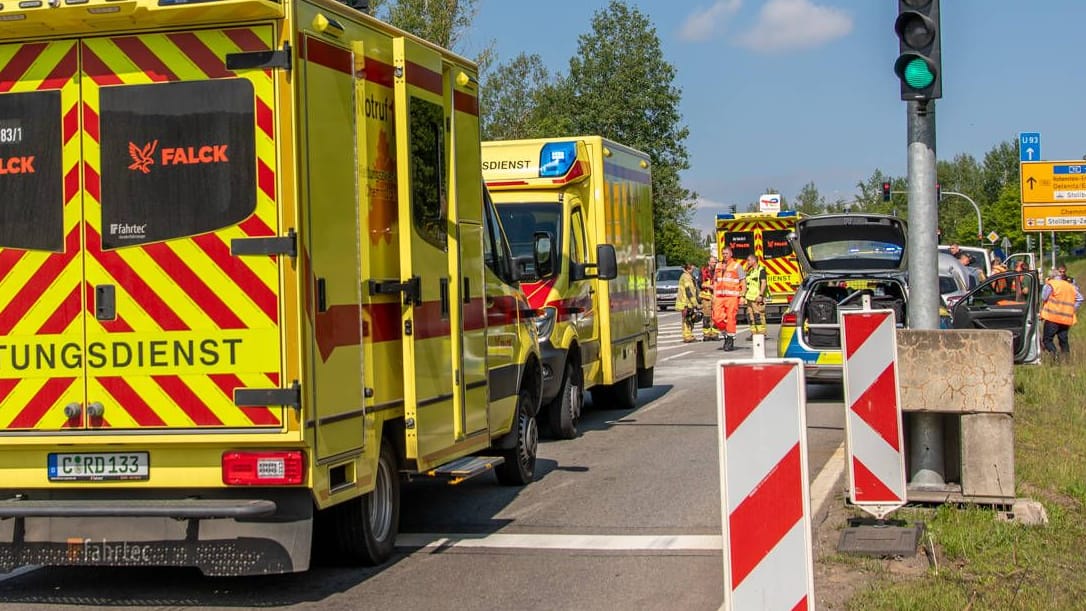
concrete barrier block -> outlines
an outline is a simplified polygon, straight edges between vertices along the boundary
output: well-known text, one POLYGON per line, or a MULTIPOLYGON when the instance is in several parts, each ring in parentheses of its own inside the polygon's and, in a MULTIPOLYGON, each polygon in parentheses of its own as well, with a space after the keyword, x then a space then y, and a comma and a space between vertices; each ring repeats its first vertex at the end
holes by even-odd
POLYGON ((1016 495, 1014 471, 1014 441, 1013 418, 1010 414, 990 414, 963 414, 961 418, 962 494, 967 497, 994 497, 1014 499, 1016 495))
POLYGON ((902 407, 904 411, 964 413, 1012 413, 1014 402, 1012 337, 1010 331, 958 330, 918 330, 904 329, 897 331, 899 376, 902 407))

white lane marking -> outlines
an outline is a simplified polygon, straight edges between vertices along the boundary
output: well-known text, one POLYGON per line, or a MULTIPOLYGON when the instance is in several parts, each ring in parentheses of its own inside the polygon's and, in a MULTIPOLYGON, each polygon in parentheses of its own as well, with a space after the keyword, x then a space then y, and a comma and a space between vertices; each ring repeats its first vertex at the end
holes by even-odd
POLYGON ((678 342, 673 345, 661 346, 658 345, 657 350, 658 352, 661 351, 677 349, 685 347, 687 344, 683 342, 678 342))
POLYGON ((670 356, 660 360, 664 361, 668 361, 684 356, 695 353, 693 352, 695 351, 689 351, 685 352, 670 356))
POLYGON ((397 547, 418 549, 461 548, 522 549, 542 549, 620 551, 717 551, 722 549, 722 537, 718 535, 574 535, 540 534, 455 534, 410 533, 398 535, 396 542, 397 547))
POLYGON ((826 503, 833 494, 835 484, 843 473, 845 468, 845 447, 843 442, 837 448, 822 468, 810 486, 813 512, 812 519, 816 516, 820 516, 826 503))
POLYGON ((34 565, 25 566, 19 567, 7 573, 0 574, 0 583, 11 580, 41 569, 42 567, 34 565))

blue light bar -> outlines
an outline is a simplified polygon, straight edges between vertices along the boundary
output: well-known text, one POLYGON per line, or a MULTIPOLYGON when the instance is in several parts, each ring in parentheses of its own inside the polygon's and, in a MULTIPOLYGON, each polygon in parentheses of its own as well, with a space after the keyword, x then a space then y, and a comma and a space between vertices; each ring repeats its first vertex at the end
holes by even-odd
POLYGON ((552 177, 561 177, 566 175, 576 161, 576 142, 572 141, 565 142, 549 142, 544 144, 540 154, 539 177, 543 178, 552 177))
POLYGON ((719 220, 733 220, 735 219, 735 215, 730 213, 720 213, 722 214, 718 214, 716 218, 719 220))
POLYGON ((797 216, 797 212, 794 210, 789 210, 785 211, 782 211, 777 213, 778 217, 792 217, 797 216))

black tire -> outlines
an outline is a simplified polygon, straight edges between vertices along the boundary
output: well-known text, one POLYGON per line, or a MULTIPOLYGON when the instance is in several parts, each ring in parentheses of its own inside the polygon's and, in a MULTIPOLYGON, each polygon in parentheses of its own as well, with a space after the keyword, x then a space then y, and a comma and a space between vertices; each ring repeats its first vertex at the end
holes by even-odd
POLYGON ((387 561, 393 554, 399 522, 400 498, 400 483, 396 455, 390 443, 386 440, 382 442, 373 492, 328 509, 331 529, 330 536, 322 538, 320 553, 330 555, 329 559, 338 564, 375 566, 387 561))
POLYGON ((592 393, 593 403, 596 409, 614 409, 631 410, 636 407, 637 393, 637 376, 630 376, 616 383, 602 388, 593 388, 592 393))
POLYGON ((546 415, 551 436, 558 439, 574 439, 577 435, 577 427, 583 407, 584 395, 583 382, 579 373, 579 368, 568 358, 564 369, 562 386, 559 393, 546 407, 546 415))
POLYGON ((501 451, 505 461, 494 470, 500 484, 508 486, 523 486, 534 480, 535 467, 538 445, 538 432, 537 421, 530 408, 532 397, 527 390, 522 389, 518 397, 516 414, 514 423, 516 439, 514 447, 508 450, 501 451))
POLYGON ((650 367, 646 368, 637 368, 637 388, 641 389, 644 388, 651 388, 654 384, 654 367, 650 367))

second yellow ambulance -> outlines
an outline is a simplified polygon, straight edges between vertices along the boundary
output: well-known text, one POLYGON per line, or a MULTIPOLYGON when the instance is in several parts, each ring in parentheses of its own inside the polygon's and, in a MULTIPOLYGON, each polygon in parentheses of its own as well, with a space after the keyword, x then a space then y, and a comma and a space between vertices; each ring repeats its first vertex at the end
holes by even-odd
POLYGON ((576 437, 584 390, 591 390, 594 406, 627 409, 635 408, 638 388, 651 388, 657 352, 657 321, 655 304, 653 210, 650 161, 646 154, 598 136, 491 142, 483 144, 483 173, 519 263, 524 268, 523 285, 531 306, 542 311, 538 324, 544 365, 543 416, 555 437, 576 437), (542 280, 532 267, 545 253, 533 253, 532 247, 545 235, 553 238, 551 255, 556 262, 554 277, 542 280))

